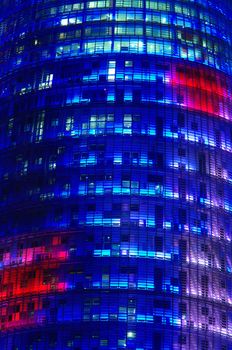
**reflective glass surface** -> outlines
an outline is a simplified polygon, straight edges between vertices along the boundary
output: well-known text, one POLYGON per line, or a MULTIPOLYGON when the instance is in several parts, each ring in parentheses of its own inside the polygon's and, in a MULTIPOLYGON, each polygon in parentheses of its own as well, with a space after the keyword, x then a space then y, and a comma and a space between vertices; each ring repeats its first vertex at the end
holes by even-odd
POLYGON ((232 350, 232 145, 232 1, 220 0, 99 0, 95 1, 63 0, 2 0, 0 18, 0 330, 0 350, 94 350, 98 349, 167 350, 232 350))

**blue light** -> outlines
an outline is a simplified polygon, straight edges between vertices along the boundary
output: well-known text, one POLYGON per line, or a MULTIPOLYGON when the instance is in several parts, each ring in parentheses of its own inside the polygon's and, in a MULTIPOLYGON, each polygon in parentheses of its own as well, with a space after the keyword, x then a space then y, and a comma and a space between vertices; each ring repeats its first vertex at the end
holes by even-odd
POLYGON ((232 345, 231 286, 232 171, 232 96, 231 3, 226 0, 163 1, 143 0, 103 0, 71 1, 33 0, 30 7, 22 0, 2 1, 0 24, 0 93, 1 101, 0 230, 2 238, 0 252, 1 287, 0 292, 1 325, 0 350, 47 350, 103 349, 168 350, 191 347, 195 349, 230 349, 232 345))

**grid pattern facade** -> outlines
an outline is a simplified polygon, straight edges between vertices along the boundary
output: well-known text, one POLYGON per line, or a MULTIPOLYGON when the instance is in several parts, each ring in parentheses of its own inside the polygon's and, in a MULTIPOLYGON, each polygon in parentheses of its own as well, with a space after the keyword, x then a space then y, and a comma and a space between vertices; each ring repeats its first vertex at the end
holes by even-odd
POLYGON ((110 349, 153 350, 232 350, 232 344, 232 118, 232 8, 230 0, 161 0, 82 0, 1 0, 0 29, 0 296, 0 349, 5 350, 78 350, 110 349))

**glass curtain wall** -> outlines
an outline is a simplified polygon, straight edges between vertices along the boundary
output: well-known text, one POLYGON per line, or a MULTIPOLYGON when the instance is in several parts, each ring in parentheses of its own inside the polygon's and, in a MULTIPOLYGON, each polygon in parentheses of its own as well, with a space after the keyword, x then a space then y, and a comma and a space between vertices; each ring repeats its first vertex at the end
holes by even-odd
POLYGON ((0 27, 0 349, 5 350, 92 350, 100 349, 165 350, 232 350, 232 145, 232 6, 230 0, 99 0, 95 1, 65 0, 1 0, 0 27))

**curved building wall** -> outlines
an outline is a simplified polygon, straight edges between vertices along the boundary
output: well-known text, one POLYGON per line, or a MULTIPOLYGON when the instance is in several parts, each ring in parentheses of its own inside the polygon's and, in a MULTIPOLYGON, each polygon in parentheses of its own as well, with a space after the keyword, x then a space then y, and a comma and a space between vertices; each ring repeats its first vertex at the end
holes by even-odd
POLYGON ((232 10, 230 1, 155 1, 149 0, 43 1, 1 0, 0 28, 0 207, 0 348, 4 350, 132 349, 137 350, 232 350, 232 255, 231 251, 232 225, 232 83, 231 17, 232 10))

